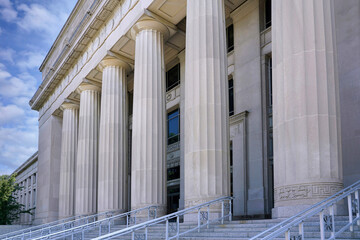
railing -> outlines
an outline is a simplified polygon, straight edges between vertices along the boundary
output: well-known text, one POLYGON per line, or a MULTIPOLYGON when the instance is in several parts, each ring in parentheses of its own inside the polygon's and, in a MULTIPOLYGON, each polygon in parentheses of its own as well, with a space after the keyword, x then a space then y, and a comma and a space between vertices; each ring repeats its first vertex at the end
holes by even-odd
POLYGON ((319 217, 320 235, 321 240, 329 239, 330 240, 334 239, 349 228, 352 233, 353 229, 353 225, 357 222, 357 225, 360 225, 360 217, 359 208, 360 204, 359 199, 360 180, 348 187, 325 199, 309 208, 282 222, 253 237, 249 240, 263 239, 261 240, 273 239, 285 234, 285 240, 296 239, 304 240, 304 223, 308 218, 319 217), (335 212, 336 203, 343 203, 347 198, 349 222, 337 231, 336 232, 335 212), (299 228, 297 236, 291 236, 290 228, 298 227, 299 228), (326 239, 326 231, 330 232, 330 236, 326 239))
POLYGON ((231 202, 233 198, 231 197, 223 197, 192 207, 145 222, 120 230, 93 239, 96 239, 94 240, 111 239, 119 236, 130 235, 132 240, 139 239, 143 239, 147 240, 150 236, 148 234, 148 229, 153 226, 163 223, 165 228, 165 240, 175 239, 179 239, 179 237, 193 231, 198 230, 199 232, 202 227, 208 226, 212 223, 223 223, 225 219, 232 220, 232 212, 231 210, 232 206, 231 202), (180 232, 180 220, 188 217, 189 222, 196 223, 193 227, 180 232))
POLYGON ((9 237, 14 236, 22 235, 28 233, 51 227, 59 224, 74 220, 78 218, 79 219, 85 216, 83 215, 79 215, 81 216, 74 216, 55 221, 48 223, 35 226, 20 230, 11 232, 6 234, 0 235, 0 239, 9 239, 9 237))
POLYGON ((76 226, 71 224, 66 227, 60 231, 54 233, 50 233, 46 235, 42 235, 38 237, 32 239, 36 240, 45 239, 56 239, 68 237, 71 237, 71 239, 78 238, 84 239, 85 233, 93 230, 97 230, 98 236, 111 232, 111 228, 117 223, 127 227, 135 225, 144 220, 156 219, 157 215, 157 206, 148 206, 118 215, 110 216, 98 214, 96 219, 91 222, 76 226), (142 212, 146 214, 139 216, 142 212))

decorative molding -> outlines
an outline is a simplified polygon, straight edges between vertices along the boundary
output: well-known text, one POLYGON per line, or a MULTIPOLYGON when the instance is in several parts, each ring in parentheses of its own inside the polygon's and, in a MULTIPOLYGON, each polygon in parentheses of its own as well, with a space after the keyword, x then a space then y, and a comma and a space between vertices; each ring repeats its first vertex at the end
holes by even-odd
POLYGON ((343 184, 339 183, 315 183, 311 184, 301 184, 291 185, 280 187, 276 187, 274 190, 274 198, 276 202, 296 200, 309 199, 313 199, 324 198, 330 196, 343 189, 343 184))
MULTIPOLYGON (((125 0, 113 13, 113 18, 108 21, 102 28, 98 30, 98 33, 93 39, 87 46, 82 54, 77 59, 75 63, 71 65, 73 67, 67 71, 67 75, 57 84, 57 86, 51 95, 45 100, 43 105, 38 108, 39 112, 39 118, 41 118, 59 96, 72 81, 82 69, 91 59, 96 52, 104 43, 107 38, 119 25, 130 10, 132 10, 139 1, 140 0, 125 0)), ((60 66, 53 73, 51 77, 53 77, 52 80, 48 80, 46 86, 42 87, 38 87, 41 93, 36 92, 32 100, 31 108, 37 109, 36 105, 39 100, 44 93, 50 91, 46 88, 55 80, 54 74, 58 73, 62 70, 60 66)), ((65 56, 64 59, 68 59, 65 56)), ((67 63, 63 63, 64 66, 67 63)), ((46 79, 43 80, 46 82, 46 79)))
POLYGON ((177 86, 170 91, 166 93, 166 103, 168 103, 174 100, 179 97, 180 97, 180 85, 177 86))
POLYGON ((246 118, 248 114, 247 110, 238 114, 234 115, 230 117, 230 140, 239 134, 244 133, 244 136, 246 136, 245 131, 246 133, 246 118))

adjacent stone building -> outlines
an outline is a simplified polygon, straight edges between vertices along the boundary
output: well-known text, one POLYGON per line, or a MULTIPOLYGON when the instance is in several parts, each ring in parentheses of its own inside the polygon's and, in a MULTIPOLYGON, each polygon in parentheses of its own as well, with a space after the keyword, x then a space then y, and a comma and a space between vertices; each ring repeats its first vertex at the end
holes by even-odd
POLYGON ((37 172, 38 156, 38 152, 36 152, 19 167, 12 173, 16 175, 16 182, 22 189, 16 193, 17 199, 18 202, 24 205, 24 210, 32 209, 31 214, 25 213, 20 214, 19 218, 16 222, 16 224, 29 225, 33 223, 35 219, 36 200, 37 188, 37 172))
POLYGON ((159 206, 161 215, 224 196, 234 195, 234 215, 241 217, 285 217, 328 196, 360 178, 360 130, 359 126, 360 112, 360 2, 356 0, 310 0, 306 1, 262 0, 79 0, 41 66, 43 80, 30 102, 31 108, 39 112, 39 139, 36 223, 47 222, 74 215, 89 214, 111 210, 127 211, 152 204, 159 206))

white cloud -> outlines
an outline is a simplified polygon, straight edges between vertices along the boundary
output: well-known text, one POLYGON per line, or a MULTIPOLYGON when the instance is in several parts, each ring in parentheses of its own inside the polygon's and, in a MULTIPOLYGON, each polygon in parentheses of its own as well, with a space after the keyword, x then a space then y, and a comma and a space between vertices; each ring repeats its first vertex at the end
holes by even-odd
POLYGON ((21 118, 23 117, 25 113, 24 110, 15 105, 11 104, 12 105, 3 106, 0 102, 0 124, 2 124, 2 125, 16 122, 21 118))
POLYGON ((23 52, 22 55, 24 58, 18 61, 17 64, 20 68, 25 69, 38 68, 41 64, 45 57, 45 55, 37 51, 38 52, 23 52))
POLYGON ((15 51, 12 49, 11 48, 3 49, 0 48, 0 59, 6 60, 7 61, 11 63, 15 63, 14 62, 15 51))
POLYGON ((13 21, 17 18, 17 11, 13 8, 12 3, 8 0, 0 0, 0 14, 3 19, 8 22, 12 22, 13 21))
POLYGON ((38 137, 37 132, 38 130, 35 124, 33 127, 27 128, 6 128, 0 127, 0 174, 10 174, 28 158, 37 151, 37 139, 38 137))
POLYGON ((18 26, 25 30, 29 32, 34 31, 43 33, 47 40, 53 41, 59 32, 60 26, 64 23, 65 19, 65 15, 63 13, 49 10, 43 6, 38 4, 32 4, 28 5, 22 4, 16 8, 24 14, 23 18, 19 19, 17 22, 18 26))
POLYGON ((7 71, 6 70, 3 64, 1 64, 0 67, 0 96, 3 97, 7 98, 20 97, 26 97, 30 98, 35 91, 36 80, 30 75, 28 73, 24 73, 19 75, 22 79, 13 76, 7 71))

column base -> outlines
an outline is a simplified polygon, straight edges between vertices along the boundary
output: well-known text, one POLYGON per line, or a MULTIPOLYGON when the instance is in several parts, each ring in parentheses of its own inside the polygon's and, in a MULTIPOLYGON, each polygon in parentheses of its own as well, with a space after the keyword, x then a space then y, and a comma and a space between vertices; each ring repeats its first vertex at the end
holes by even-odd
MULTIPOLYGON (((300 205, 282 206, 276 207, 272 209, 272 217, 273 219, 282 218, 288 218, 293 216, 308 208, 309 208, 313 205, 309 205, 305 204, 304 205, 300 205)), ((346 205, 344 200, 341 200, 334 208, 334 214, 338 216, 343 216, 347 215, 347 205, 346 205)), ((327 213, 328 215, 329 213, 329 209, 327 213)))

